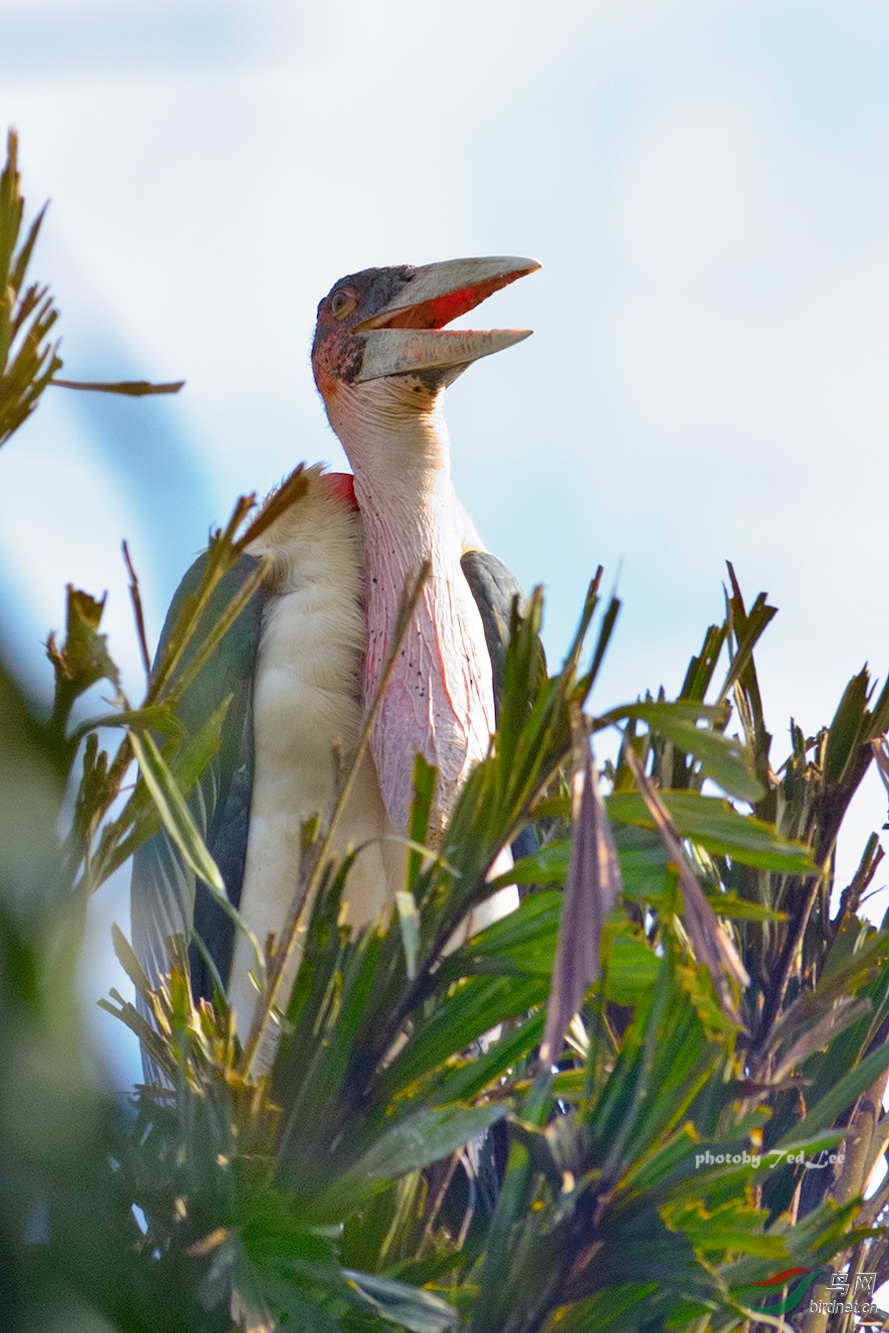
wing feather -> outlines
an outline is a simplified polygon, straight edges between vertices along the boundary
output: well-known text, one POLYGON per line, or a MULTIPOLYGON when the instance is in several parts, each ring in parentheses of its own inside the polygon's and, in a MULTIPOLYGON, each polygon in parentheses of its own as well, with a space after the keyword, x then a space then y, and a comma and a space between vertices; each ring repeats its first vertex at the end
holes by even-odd
MULTIPOLYGON (((461 558, 461 566, 480 614, 492 667, 495 705, 495 712, 499 713, 504 681, 504 668, 513 604, 517 598, 520 610, 525 600, 523 589, 516 578, 502 560, 486 550, 467 550, 461 558)), ((539 845, 539 839, 533 827, 529 826, 522 830, 511 846, 513 859, 517 860, 536 851, 539 845)))
POLYGON ((503 690, 504 666, 513 602, 517 598, 520 608, 524 603, 524 593, 518 581, 503 561, 488 551, 480 550, 468 550, 461 557, 461 567, 481 616, 487 646, 492 666, 495 706, 498 712, 503 690))
MULTIPOLYGON (((261 588, 250 598, 208 662, 185 691, 175 711, 188 735, 194 735, 226 698, 231 699, 222 729, 219 749, 188 798, 190 809, 224 880, 231 902, 239 905, 246 852, 253 764, 252 717, 253 674, 261 633, 264 596, 261 588)), ((199 933, 223 980, 228 974, 233 942, 232 923, 182 860, 163 829, 140 848, 134 856, 131 890, 132 939, 135 952, 153 985, 168 969, 168 941, 171 934, 181 934, 189 941, 194 995, 211 995, 215 977, 204 956, 193 944, 194 932, 199 933)), ((221 578, 178 669, 184 670, 213 624, 256 568, 256 558, 245 555, 221 578)), ((208 561, 206 552, 189 569, 175 595, 164 624, 156 661, 162 657, 186 598, 196 592, 208 561)), ((156 1077, 156 1072, 146 1064, 146 1078, 156 1077)))

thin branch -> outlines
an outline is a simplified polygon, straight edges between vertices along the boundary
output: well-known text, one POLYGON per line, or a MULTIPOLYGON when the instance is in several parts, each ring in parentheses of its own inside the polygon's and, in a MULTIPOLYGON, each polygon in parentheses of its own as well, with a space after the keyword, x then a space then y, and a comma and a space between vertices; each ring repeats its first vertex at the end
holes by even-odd
POLYGON ((122 541, 122 551, 130 579, 129 590, 135 618, 138 639, 142 661, 146 676, 146 688, 150 688, 151 672, 151 662, 145 628, 139 581, 132 562, 127 542, 122 541))
POLYGON ((207 562, 200 585, 190 605, 183 608, 170 636, 171 651, 157 663, 145 703, 154 702, 160 697, 174 675, 183 654, 194 636, 203 614, 219 581, 220 574, 235 563, 235 559, 228 559, 234 548, 234 534, 256 503, 255 495, 239 497, 225 529, 214 534, 207 552, 207 562))
POLYGON ((677 867, 683 895, 685 921, 695 954, 707 967, 724 1010, 735 1023, 742 1025, 729 991, 723 969, 729 972, 741 986, 749 985, 749 976, 732 942, 725 931, 691 869, 679 838, 672 826, 668 812, 655 789, 644 774, 631 744, 624 748, 624 757, 670 858, 677 867))
POLYGON ((132 397, 139 397, 159 395, 168 395, 177 393, 185 386, 185 381, 154 383, 147 381, 91 382, 72 381, 54 377, 47 382, 54 386, 74 390, 108 393, 132 397))

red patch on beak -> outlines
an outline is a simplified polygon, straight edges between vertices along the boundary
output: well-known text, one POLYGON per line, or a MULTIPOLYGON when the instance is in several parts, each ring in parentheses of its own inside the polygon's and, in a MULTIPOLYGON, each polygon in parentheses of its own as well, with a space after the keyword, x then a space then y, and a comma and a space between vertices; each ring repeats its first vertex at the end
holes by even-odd
POLYGON ((505 284, 491 282, 480 287, 471 287, 460 289, 429 302, 420 310, 428 310, 432 321, 425 327, 441 328, 479 304, 498 287, 505 284))
POLYGON ((389 318, 380 317, 367 321, 365 328, 397 328, 440 329, 486 300, 494 292, 511 283, 516 275, 511 273, 440 295, 423 302, 394 311, 389 318))

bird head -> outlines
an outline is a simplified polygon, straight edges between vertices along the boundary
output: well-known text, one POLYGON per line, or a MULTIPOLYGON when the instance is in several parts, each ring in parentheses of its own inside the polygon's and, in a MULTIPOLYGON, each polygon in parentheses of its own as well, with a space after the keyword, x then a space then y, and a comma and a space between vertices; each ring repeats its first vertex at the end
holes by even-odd
POLYGON ((374 396, 378 398, 382 381, 388 381, 391 398, 415 404, 418 413, 472 362, 528 338, 530 330, 456 330, 443 327, 478 305, 495 291, 540 267, 535 260, 512 257, 458 259, 419 267, 401 266, 369 269, 340 279, 319 304, 312 358, 314 377, 335 428, 335 403, 338 397, 360 394, 363 386, 374 386, 374 396))

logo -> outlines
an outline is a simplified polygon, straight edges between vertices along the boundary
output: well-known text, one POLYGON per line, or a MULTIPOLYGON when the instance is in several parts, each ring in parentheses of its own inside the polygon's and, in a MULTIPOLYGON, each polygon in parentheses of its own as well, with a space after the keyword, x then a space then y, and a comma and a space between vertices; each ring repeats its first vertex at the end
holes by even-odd
POLYGON ((850 1313, 867 1318, 878 1311, 872 1300, 859 1301, 858 1296, 873 1297, 877 1273, 856 1273, 854 1279, 854 1291, 850 1293, 850 1274, 846 1272, 834 1272, 826 1268, 812 1269, 804 1267, 791 1267, 781 1271, 773 1276, 750 1285, 764 1290, 748 1303, 751 1309, 763 1314, 783 1315, 796 1310, 819 1278, 828 1293, 829 1300, 810 1299, 808 1308, 811 1312, 834 1313, 850 1313), (781 1291, 787 1288, 787 1294, 781 1299, 781 1291))
POLYGON ((796 1309, 817 1279, 830 1270, 823 1269, 813 1270, 805 1267, 792 1267, 783 1270, 771 1277, 750 1285, 768 1289, 755 1302, 751 1302, 751 1307, 763 1313, 783 1315, 796 1309), (778 1294, 790 1283, 790 1289, 784 1299, 772 1302, 768 1299, 773 1295, 778 1294))

